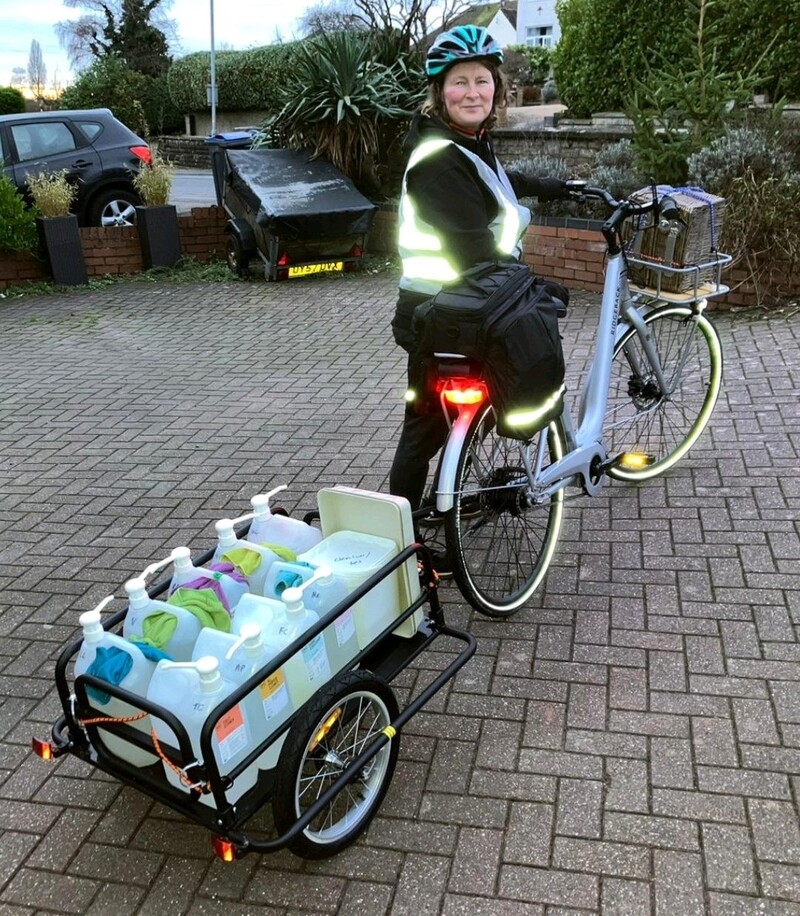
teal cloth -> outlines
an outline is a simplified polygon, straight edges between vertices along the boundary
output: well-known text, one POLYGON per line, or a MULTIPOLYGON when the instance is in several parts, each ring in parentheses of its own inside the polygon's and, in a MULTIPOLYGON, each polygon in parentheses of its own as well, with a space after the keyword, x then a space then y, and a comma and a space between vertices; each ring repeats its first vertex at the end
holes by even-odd
POLYGON ((174 661, 173 656, 154 646, 144 641, 134 637, 127 640, 138 648, 147 659, 157 662, 161 660, 174 661))
MULTIPOLYGON (((132 669, 133 663, 131 654, 116 646, 107 647, 99 646, 96 652, 95 658, 87 669, 86 673, 101 679, 113 685, 119 685, 132 669)), ((87 694, 95 701, 101 705, 105 705, 112 699, 109 694, 93 686, 87 686, 87 694)))
MULTIPOLYGON (((280 597, 287 588, 298 587, 302 585, 311 576, 300 571, 292 570, 281 570, 281 572, 277 575, 273 589, 275 596, 280 597)), ((293 565, 313 571, 314 567, 310 564, 304 561, 295 561, 293 565)))

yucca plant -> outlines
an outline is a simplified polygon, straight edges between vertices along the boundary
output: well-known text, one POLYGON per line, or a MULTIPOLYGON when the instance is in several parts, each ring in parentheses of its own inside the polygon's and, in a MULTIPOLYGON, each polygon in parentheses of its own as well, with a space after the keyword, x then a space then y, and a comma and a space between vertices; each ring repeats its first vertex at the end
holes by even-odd
POLYGON ((168 162, 155 153, 149 165, 142 165, 138 172, 132 177, 132 184, 146 206, 161 206, 169 203, 170 194, 173 178, 172 170, 168 162))
POLYGON ((324 156, 358 185, 368 188, 378 186, 377 166, 381 158, 381 122, 409 117, 421 100, 425 83, 422 73, 411 72, 415 69, 402 57, 389 66, 376 59, 369 32, 338 32, 323 35, 303 46, 292 84, 285 87, 280 98, 282 109, 265 126, 264 134, 292 147, 313 146, 316 155, 324 156))
POLYGON ((58 172, 44 172, 28 176, 26 181, 30 194, 39 213, 45 217, 56 217, 69 215, 71 206, 77 195, 77 187, 67 179, 68 173, 66 169, 58 172))

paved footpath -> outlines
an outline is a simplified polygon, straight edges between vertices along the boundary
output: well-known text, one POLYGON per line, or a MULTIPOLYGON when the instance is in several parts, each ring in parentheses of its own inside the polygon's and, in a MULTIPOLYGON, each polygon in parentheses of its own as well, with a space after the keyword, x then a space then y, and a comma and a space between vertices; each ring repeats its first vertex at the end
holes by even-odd
MULTIPOLYGON (((400 760, 389 795, 364 838, 332 861, 309 864, 289 855, 251 856, 226 867, 212 856, 207 832, 70 757, 47 765, 29 753, 31 735, 46 736, 58 710, 52 666, 61 647, 76 634, 78 615, 174 545, 209 546, 215 518, 247 510, 249 495, 285 481, 287 509, 312 510, 318 488, 337 483, 384 489, 401 413, 403 358, 389 341, 394 282, 389 275, 292 282, 178 286, 123 284, 96 291, 0 302, 0 683, 0 916, 47 913, 219 916, 313 914, 491 916, 564 916, 577 913, 740 916, 800 914, 800 566, 800 400, 800 316, 718 316, 727 359, 725 387, 709 429, 681 467, 642 487, 612 484, 599 497, 568 502, 563 540, 541 593, 511 621, 489 622, 466 609, 452 586, 443 591, 448 616, 477 634, 479 654, 404 732, 400 760)), ((572 367, 580 367, 592 338, 590 298, 579 297, 563 327, 572 367)), ((404 672, 400 688, 410 690, 428 662, 404 672)))

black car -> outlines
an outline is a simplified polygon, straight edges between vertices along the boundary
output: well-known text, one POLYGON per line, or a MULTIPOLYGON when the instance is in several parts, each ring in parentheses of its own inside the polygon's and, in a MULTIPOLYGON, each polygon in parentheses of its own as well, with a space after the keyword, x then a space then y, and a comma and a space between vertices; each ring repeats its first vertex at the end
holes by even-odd
POLYGON ((83 226, 129 226, 135 223, 135 207, 142 202, 132 186, 132 177, 142 164, 150 164, 151 152, 147 143, 114 117, 110 109, 35 112, 23 114, 0 115, 0 160, 3 172, 24 194, 27 176, 45 171, 54 172, 66 170, 79 189, 74 210, 83 226))

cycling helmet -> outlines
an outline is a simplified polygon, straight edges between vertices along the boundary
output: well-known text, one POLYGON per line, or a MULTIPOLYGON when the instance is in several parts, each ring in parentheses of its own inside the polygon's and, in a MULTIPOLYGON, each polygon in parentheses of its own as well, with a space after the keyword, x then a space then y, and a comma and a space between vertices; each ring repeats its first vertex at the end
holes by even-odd
POLYGON ((485 28, 466 24, 441 33, 435 40, 427 52, 426 61, 426 73, 431 80, 443 73, 450 66, 465 61, 489 58, 499 65, 503 63, 504 57, 502 49, 485 28))

